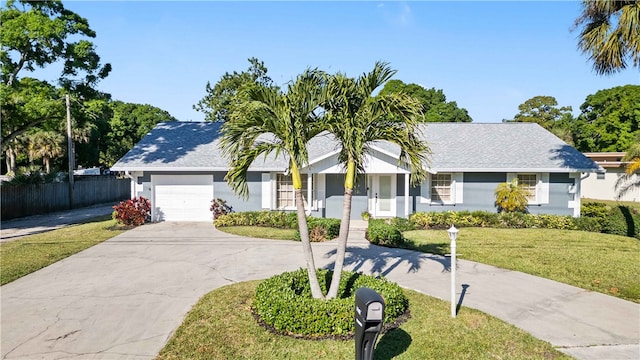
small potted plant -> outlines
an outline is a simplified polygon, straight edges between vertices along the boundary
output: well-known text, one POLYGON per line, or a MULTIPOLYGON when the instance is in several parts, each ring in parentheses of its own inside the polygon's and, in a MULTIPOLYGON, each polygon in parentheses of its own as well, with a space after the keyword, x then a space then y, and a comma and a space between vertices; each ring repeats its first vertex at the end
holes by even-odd
POLYGON ((371 215, 368 211, 364 210, 361 214, 362 219, 366 221, 368 221, 370 219, 371 215))

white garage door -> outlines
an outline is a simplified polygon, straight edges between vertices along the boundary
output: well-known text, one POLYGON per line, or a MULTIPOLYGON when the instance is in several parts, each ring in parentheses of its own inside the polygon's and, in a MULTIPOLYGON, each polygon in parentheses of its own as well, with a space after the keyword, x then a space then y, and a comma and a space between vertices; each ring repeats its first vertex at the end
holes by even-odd
POLYGON ((151 179, 154 186, 154 207, 152 215, 155 221, 212 221, 212 214, 210 210, 211 201, 213 198, 213 175, 152 175, 151 179))

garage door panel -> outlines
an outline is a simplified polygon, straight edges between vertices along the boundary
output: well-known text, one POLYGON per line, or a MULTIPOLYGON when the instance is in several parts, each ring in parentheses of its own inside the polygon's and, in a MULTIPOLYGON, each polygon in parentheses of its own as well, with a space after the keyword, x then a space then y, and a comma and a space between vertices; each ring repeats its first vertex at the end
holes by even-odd
POLYGON ((158 176, 153 178, 155 193, 155 220, 180 221, 212 221, 212 214, 209 209, 211 201, 213 198, 213 179, 212 175, 182 175, 168 176, 158 176))

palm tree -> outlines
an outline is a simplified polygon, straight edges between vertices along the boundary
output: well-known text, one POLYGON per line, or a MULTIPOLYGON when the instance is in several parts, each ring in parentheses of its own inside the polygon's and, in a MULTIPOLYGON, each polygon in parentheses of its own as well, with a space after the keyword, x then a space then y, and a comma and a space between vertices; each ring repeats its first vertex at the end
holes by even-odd
POLYGON ((420 140, 418 124, 422 116, 420 103, 408 95, 399 93, 373 97, 373 92, 393 76, 397 72, 391 69, 387 63, 377 62, 371 72, 363 74, 356 79, 349 78, 341 74, 334 75, 328 80, 325 97, 326 101, 322 104, 328 129, 340 144, 339 160, 346 169, 344 184, 344 203, 336 255, 336 260, 330 288, 327 295, 328 299, 336 298, 344 263, 350 221, 352 193, 357 173, 363 173, 365 157, 370 151, 370 145, 376 141, 387 141, 399 145, 401 151, 399 163, 408 164, 411 170, 411 180, 414 185, 422 182, 426 177, 427 173, 423 166, 429 153, 428 145, 420 140))
POLYGON ((528 191, 522 186, 524 185, 518 183, 517 179, 513 179, 512 181, 499 184, 494 193, 496 198, 495 204, 498 208, 498 212, 526 212, 528 204, 528 200, 527 196, 529 195, 528 191))
POLYGON ((634 67, 640 67, 640 2, 636 0, 627 0, 623 1, 617 0, 584 0, 582 13, 575 23, 575 27, 582 27, 579 38, 578 48, 593 61, 594 70, 601 75, 609 75, 626 68, 629 60, 633 62, 634 67))
POLYGON ((620 199, 631 190, 640 186, 640 136, 639 134, 635 141, 627 151, 622 160, 627 162, 625 174, 619 177, 616 182, 615 187, 617 191, 617 199, 620 199))
POLYGON ((221 146, 223 153, 230 161, 230 168, 225 178, 234 192, 244 197, 248 197, 247 172, 252 163, 260 156, 265 156, 272 153, 278 156, 282 153, 290 159, 289 172, 292 176, 299 229, 313 298, 324 298, 317 278, 315 265, 309 237, 307 221, 304 206, 300 169, 308 163, 307 142, 323 130, 318 111, 318 106, 321 101, 322 88, 326 78, 322 72, 309 69, 289 84, 286 94, 275 88, 265 87, 253 87, 246 90, 247 100, 242 101, 230 114, 229 120, 222 125, 221 146))
POLYGON ((30 158, 33 156, 42 158, 46 173, 50 173, 50 165, 51 159, 62 155, 65 149, 62 145, 65 139, 62 135, 54 131, 39 131, 29 135, 29 146, 30 158))

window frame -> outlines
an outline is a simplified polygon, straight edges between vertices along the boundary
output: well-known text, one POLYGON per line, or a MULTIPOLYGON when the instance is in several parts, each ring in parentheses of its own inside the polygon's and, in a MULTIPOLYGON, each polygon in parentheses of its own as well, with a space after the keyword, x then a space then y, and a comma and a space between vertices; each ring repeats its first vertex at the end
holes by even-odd
MULTIPOLYGON (((296 210, 297 208, 295 196, 295 190, 293 189, 292 178, 291 174, 277 173, 274 180, 274 209, 284 211, 292 210, 296 210), (280 194, 286 192, 290 193, 292 205, 288 206, 281 206, 281 199, 280 194), (286 181, 285 185, 290 185, 292 189, 288 189, 283 191, 281 189, 281 183, 283 180, 286 181)), ((303 196, 307 197, 308 179, 307 174, 301 174, 303 196)), ((308 208, 309 200, 304 198, 305 202, 305 210, 309 209, 308 208)), ((286 198, 287 202, 290 199, 286 198)), ((312 181, 312 188, 313 186, 313 179, 312 181)))
POLYGON ((453 183, 453 178, 451 173, 440 173, 431 175, 430 190, 430 203, 437 203, 446 204, 453 203, 454 194, 453 183), (447 199, 442 198, 438 189, 445 190, 448 192, 447 199))

